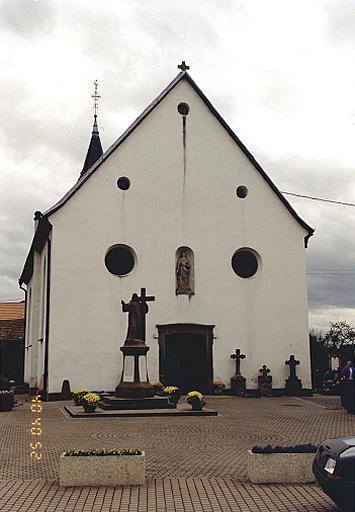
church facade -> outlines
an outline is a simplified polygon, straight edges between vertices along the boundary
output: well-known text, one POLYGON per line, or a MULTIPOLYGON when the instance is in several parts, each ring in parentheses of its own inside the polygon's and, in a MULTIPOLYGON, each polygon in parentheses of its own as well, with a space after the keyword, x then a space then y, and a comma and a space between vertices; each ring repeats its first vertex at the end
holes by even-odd
POLYGON ((27 288, 25 379, 32 389, 40 389, 54 397, 61 391, 64 380, 69 380, 72 389, 83 386, 97 390, 113 390, 119 381, 122 368, 121 346, 127 333, 127 315, 121 310, 121 300, 127 302, 143 288, 156 299, 150 302, 145 337, 150 350, 147 356, 150 381, 180 386, 184 392, 193 389, 208 392, 214 380, 223 380, 228 387, 235 370, 235 361, 230 357, 238 347, 246 356, 240 367, 250 389, 257 388, 259 369, 265 364, 270 368, 275 388, 284 388, 289 371, 285 362, 292 353, 301 362, 296 371, 306 389, 311 387, 308 336, 308 318, 305 261, 305 247, 313 231, 297 214, 184 69, 103 155, 95 118, 93 134, 84 168, 78 181, 66 195, 44 213, 36 212, 34 237, 20 279, 20 285, 27 288))

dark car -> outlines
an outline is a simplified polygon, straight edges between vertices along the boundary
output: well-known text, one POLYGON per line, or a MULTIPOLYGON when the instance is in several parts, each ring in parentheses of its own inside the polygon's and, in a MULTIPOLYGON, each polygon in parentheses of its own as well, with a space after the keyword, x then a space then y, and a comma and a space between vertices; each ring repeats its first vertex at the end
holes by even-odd
POLYGON ((342 509, 348 511, 355 512, 355 436, 344 437, 325 440, 320 444, 313 463, 313 469, 317 482, 326 494, 342 509))

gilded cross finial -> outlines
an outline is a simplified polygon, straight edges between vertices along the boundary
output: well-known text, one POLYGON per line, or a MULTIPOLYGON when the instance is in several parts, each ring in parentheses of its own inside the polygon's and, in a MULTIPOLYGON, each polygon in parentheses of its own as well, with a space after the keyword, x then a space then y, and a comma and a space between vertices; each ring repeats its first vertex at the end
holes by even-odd
POLYGON ((183 62, 179 65, 177 67, 183 71, 185 71, 189 69, 191 68, 187 65, 186 65, 185 61, 181 61, 183 62))
POLYGON ((94 102, 94 114, 95 118, 97 117, 98 101, 101 96, 98 94, 97 89, 98 85, 98 81, 96 79, 94 82, 95 89, 94 92, 95 93, 90 96, 93 98, 94 102))

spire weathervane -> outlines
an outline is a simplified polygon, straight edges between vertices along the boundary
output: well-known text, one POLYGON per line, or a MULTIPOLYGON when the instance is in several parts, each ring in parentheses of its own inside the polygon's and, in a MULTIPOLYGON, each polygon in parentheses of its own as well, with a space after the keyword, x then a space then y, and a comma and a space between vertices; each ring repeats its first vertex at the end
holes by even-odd
POLYGON ((91 95, 94 101, 94 114, 95 118, 97 117, 98 101, 101 96, 98 94, 97 89, 98 85, 98 81, 96 79, 94 82, 95 89, 94 94, 91 95))
POLYGON ((186 65, 185 61, 181 61, 183 62, 179 65, 177 67, 183 71, 187 71, 186 70, 190 69, 190 66, 186 65))
POLYGON ((98 82, 96 79, 94 82, 95 89, 94 92, 95 93, 90 96, 93 98, 94 102, 94 107, 93 105, 94 111, 94 122, 93 131, 98 133, 97 120, 98 99, 102 97, 97 93, 98 82))

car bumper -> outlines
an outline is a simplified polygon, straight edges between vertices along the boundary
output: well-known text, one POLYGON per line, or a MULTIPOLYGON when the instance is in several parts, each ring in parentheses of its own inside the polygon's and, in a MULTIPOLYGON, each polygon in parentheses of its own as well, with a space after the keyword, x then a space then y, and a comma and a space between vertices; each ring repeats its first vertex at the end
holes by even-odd
POLYGON ((313 472, 316 478, 318 484, 322 489, 336 504, 340 504, 344 506, 349 510, 354 511, 355 509, 355 482, 348 481, 330 480, 325 476, 323 471, 319 467, 316 462, 313 462, 313 472))

